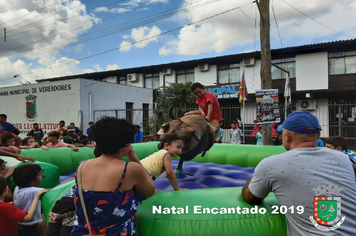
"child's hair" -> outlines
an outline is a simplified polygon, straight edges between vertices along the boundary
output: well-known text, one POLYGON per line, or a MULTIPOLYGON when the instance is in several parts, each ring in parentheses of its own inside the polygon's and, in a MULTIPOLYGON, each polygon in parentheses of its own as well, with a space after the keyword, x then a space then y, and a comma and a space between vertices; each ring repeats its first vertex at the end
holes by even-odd
POLYGON ((58 140, 60 136, 60 132, 56 131, 52 131, 48 133, 48 136, 55 137, 56 137, 58 140))
POLYGON ((30 139, 35 139, 32 137, 27 137, 22 140, 22 145, 27 146, 28 142, 30 139))
POLYGON ((15 184, 21 188, 22 187, 28 187, 30 183, 31 182, 36 180, 37 178, 38 173, 42 170, 41 166, 37 164, 26 164, 16 167, 13 173, 13 177, 15 184))
POLYGON ((167 134, 169 135, 164 136, 160 143, 159 143, 157 147, 159 148, 157 149, 161 149, 160 150, 164 148, 164 144, 167 143, 170 145, 173 141, 178 140, 182 140, 184 143, 184 139, 176 134, 167 134))
POLYGON ((11 133, 3 133, 1 139, 2 144, 4 144, 9 140, 14 138, 14 135, 11 133))
POLYGON ((81 144, 86 145, 87 145, 90 140, 87 138, 83 138, 85 139, 81 140, 81 144))
POLYGON ((21 132, 17 129, 12 129, 11 132, 16 135, 19 135, 20 133, 21 132))
POLYGON ((0 114, 0 117, 6 120, 7 120, 7 115, 5 114, 0 114))
POLYGON ((195 89, 199 88, 204 89, 205 88, 201 83, 197 82, 191 85, 191 89, 192 93, 195 89))
POLYGON ((145 142, 150 142, 154 141, 154 138, 152 137, 146 137, 145 140, 145 142))
POLYGON ((2 195, 5 189, 8 184, 7 180, 4 176, 0 175, 0 195, 2 195))
POLYGON ((93 131, 94 141, 96 142, 97 146, 101 153, 106 154, 114 154, 118 152, 121 148, 126 147, 130 144, 134 142, 134 137, 135 133, 134 127, 131 123, 126 120, 120 119, 113 117, 103 117, 94 124, 93 131))
POLYGON ((5 161, 4 160, 0 158, 0 167, 5 161))
POLYGON ((327 138, 325 141, 326 144, 330 144, 335 148, 339 147, 339 145, 342 149, 343 150, 347 151, 348 149, 348 145, 345 139, 341 136, 334 136, 327 138))

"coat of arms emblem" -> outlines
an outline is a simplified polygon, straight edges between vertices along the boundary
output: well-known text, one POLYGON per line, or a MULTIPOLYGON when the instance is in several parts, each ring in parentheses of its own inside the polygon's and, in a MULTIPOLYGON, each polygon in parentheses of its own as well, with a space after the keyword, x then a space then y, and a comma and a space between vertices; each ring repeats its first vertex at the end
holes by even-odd
POLYGON ((321 230, 326 231, 334 230, 340 227, 340 226, 345 220, 345 216, 341 216, 341 198, 339 194, 343 189, 333 186, 329 185, 322 185, 324 186, 319 186, 313 189, 313 190, 317 196, 314 196, 314 216, 310 216, 311 221, 315 227, 321 230), (325 196, 324 194, 336 195, 334 196, 325 196))
POLYGON ((26 118, 30 121, 34 121, 37 116, 36 100, 37 96, 33 95, 29 95, 25 97, 26 101, 26 118))

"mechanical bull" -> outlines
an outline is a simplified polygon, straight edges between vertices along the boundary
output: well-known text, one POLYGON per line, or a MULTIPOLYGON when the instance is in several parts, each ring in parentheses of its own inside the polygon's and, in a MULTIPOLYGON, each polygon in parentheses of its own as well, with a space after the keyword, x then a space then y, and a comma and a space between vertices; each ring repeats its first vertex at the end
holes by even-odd
POLYGON ((199 115, 188 115, 180 118, 176 118, 173 114, 172 107, 171 107, 169 112, 170 116, 173 120, 170 122, 163 124, 161 128, 157 134, 166 136, 165 135, 174 133, 178 135, 184 139, 184 147, 180 156, 180 160, 178 165, 175 171, 177 178, 184 178, 185 174, 182 168, 183 162, 195 158, 198 154, 203 153, 202 156, 203 157, 207 151, 211 148, 214 143, 215 138, 215 134, 211 130, 210 126, 203 116, 199 115))

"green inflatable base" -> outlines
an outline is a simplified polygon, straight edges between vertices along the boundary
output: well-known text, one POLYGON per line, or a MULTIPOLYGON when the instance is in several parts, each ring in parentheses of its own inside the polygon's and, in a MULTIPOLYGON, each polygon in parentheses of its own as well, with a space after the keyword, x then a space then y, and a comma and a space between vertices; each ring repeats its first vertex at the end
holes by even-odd
POLYGON ((198 236, 196 235, 209 236, 224 235, 273 236, 286 235, 286 229, 285 216, 272 214, 271 206, 279 204, 272 193, 258 206, 252 206, 248 204, 242 199, 241 192, 242 187, 233 187, 231 188, 197 189, 182 191, 157 191, 154 196, 146 200, 138 208, 137 215, 138 231, 140 236, 161 236, 165 235, 174 236, 198 236))
MULTIPOLYGON (((234 187, 230 188, 195 189, 183 191, 157 191, 154 196, 146 200, 138 207, 137 220, 139 236, 161 236, 165 235, 174 236, 201 236, 225 235, 272 236, 286 235, 286 227, 285 216, 271 214, 271 207, 278 204, 274 194, 270 194, 259 206, 252 206, 244 202, 241 195, 241 187, 234 187), (203 209, 212 211, 209 213, 202 213, 203 209), (235 209, 235 213, 224 212, 230 210, 235 209), (202 209, 194 213, 194 209, 202 209)), ((75 184, 74 180, 58 186, 60 173, 62 175, 75 172, 81 160, 94 158, 93 149, 81 147, 77 153, 68 148, 56 148, 48 150, 34 149, 23 150, 22 155, 29 156, 37 160, 44 169, 43 173, 47 175, 42 182, 41 187, 48 188, 55 187, 42 196, 42 206, 47 223, 48 216, 57 200, 67 193, 71 187, 75 184)), ((215 144, 202 158, 199 154, 193 161, 205 163, 210 162, 221 164, 232 164, 244 167, 255 167, 262 159, 272 155, 283 153, 285 149, 281 146, 267 146, 220 144, 215 144)), ((152 143, 133 144, 137 156, 142 159, 158 150, 157 146, 158 142, 150 142, 152 143)), ((4 157, 10 167, 22 164, 11 157, 4 157)), ((11 186, 14 187, 12 182, 10 179, 11 186)))

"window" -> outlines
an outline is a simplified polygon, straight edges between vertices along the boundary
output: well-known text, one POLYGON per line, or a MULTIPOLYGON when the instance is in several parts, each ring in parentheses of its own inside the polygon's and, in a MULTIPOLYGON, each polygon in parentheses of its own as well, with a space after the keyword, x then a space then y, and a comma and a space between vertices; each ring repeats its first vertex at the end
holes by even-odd
POLYGON ((158 89, 160 87, 159 82, 159 73, 148 73, 150 74, 145 74, 144 79, 144 84, 145 88, 156 89, 158 89))
POLYGON ((218 68, 218 83, 221 84, 235 83, 240 82, 241 78, 240 77, 240 68, 239 64, 230 64, 228 65, 219 65, 218 68))
POLYGON ((329 73, 330 75, 343 74, 349 74, 356 73, 356 51, 351 51, 349 52, 345 52, 329 53, 329 73))
MULTIPOLYGON (((295 78, 296 76, 296 65, 295 58, 287 58, 283 59, 280 59, 272 60, 272 63, 277 64, 278 66, 283 68, 289 71, 290 73, 290 78, 295 78)), ((286 77, 286 73, 278 68, 272 65, 271 71, 272 75, 272 79, 285 79, 286 77)))
POLYGON ((125 76, 119 76, 119 84, 126 85, 127 85, 127 77, 125 76))
POLYGON ((126 120, 127 120, 132 123, 133 113, 133 103, 127 102, 126 103, 126 120))
POLYGON ((194 83, 194 69, 188 69, 186 70, 177 70, 176 73, 176 79, 177 83, 183 83, 190 82, 194 83))
POLYGON ((144 102, 143 107, 143 129, 144 133, 147 133, 149 130, 149 104, 145 104, 144 102))

